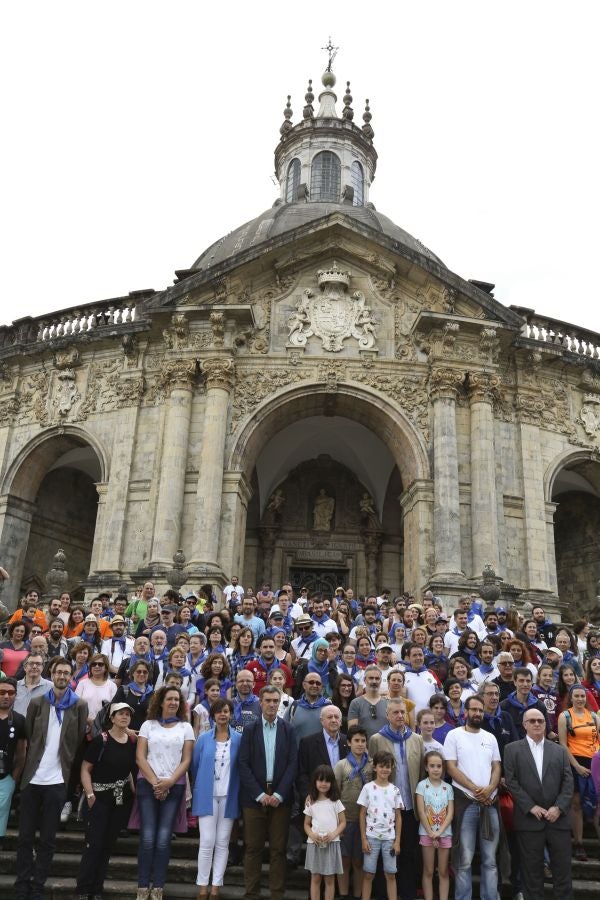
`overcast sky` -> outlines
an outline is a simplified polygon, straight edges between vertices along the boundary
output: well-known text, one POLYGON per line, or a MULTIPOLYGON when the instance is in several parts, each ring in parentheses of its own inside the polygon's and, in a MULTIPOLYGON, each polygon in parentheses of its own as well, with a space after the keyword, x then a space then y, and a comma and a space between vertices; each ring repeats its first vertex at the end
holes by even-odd
POLYGON ((598 2, 459 2, 385 2, 272 3, 129 0, 21 2, 2 5, 0 16, 1 138, 0 250, 0 322, 149 288, 162 289, 172 282, 174 269, 186 268, 215 240, 272 205, 278 193, 273 181, 273 159, 287 93, 292 94, 293 122, 300 120, 309 76, 319 87, 329 33, 340 48, 335 64, 339 113, 346 80, 350 80, 358 125, 366 97, 370 98, 379 163, 370 198, 378 209, 430 247, 455 273, 496 284, 496 299, 600 331, 600 291, 596 272, 600 206, 598 118, 600 8, 598 2))

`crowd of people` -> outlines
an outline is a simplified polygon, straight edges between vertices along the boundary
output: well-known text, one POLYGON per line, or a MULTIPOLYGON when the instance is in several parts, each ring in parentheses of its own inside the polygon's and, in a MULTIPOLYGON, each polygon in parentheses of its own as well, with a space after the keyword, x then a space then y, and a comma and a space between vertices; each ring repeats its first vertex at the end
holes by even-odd
POLYGON ((342 898, 433 899, 447 900, 452 874, 456 900, 472 897, 472 860, 480 849, 480 898, 495 900, 504 881, 517 899, 544 897, 544 877, 551 877, 556 898, 572 897, 571 859, 586 860, 582 824, 589 817, 598 829, 600 778, 600 631, 579 620, 571 628, 552 622, 538 606, 528 619, 502 606, 484 610, 477 595, 464 595, 450 611, 428 590, 419 600, 385 590, 363 598, 340 586, 332 597, 263 584, 256 593, 233 577, 218 597, 209 584, 184 596, 168 589, 160 598, 149 581, 132 598, 101 593, 84 608, 65 592, 45 606, 32 588, 6 622, 0 648, 0 843, 13 805, 18 815, 16 900, 41 900, 55 850, 57 829, 74 815, 85 822, 85 845, 77 877, 77 897, 100 900, 118 835, 124 828, 139 829, 138 900, 160 900, 167 875, 173 833, 198 832, 198 898, 218 897, 227 864, 243 862, 246 900, 260 900, 262 856, 268 846, 270 897, 283 900, 287 871, 303 863, 311 874, 311 900, 342 898))

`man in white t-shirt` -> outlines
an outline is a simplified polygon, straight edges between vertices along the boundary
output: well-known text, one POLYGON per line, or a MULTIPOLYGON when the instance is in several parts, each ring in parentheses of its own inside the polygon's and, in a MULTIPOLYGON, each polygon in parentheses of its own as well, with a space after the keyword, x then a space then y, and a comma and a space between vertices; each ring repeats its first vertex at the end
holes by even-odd
POLYGON ((408 649, 408 653, 404 660, 406 667, 404 671, 405 677, 406 696, 414 703, 416 712, 422 709, 429 708, 429 700, 432 695, 441 691, 441 685, 436 676, 425 667, 423 650, 418 644, 411 644, 408 649))
POLYGON ((243 586, 239 585, 238 576, 234 575, 231 579, 231 582, 223 588, 223 599, 225 604, 229 605, 230 598, 232 593, 235 592, 239 601, 243 599, 245 592, 243 586))
POLYGON ((451 777, 455 793, 455 821, 460 832, 459 842, 454 863, 456 900, 466 900, 472 896, 472 875, 471 868, 478 837, 481 857, 480 872, 480 896, 485 900, 492 900, 497 897, 498 876, 496 862, 496 853, 499 837, 499 819, 495 800, 501 775, 501 759, 497 740, 493 735, 481 729, 484 713, 483 700, 478 696, 471 696, 465 701, 466 723, 464 727, 455 728, 447 735, 444 745, 448 773, 451 777))
POLYGON ((29 745, 21 783, 19 826, 16 863, 16 900, 34 900, 42 897, 54 852, 61 811, 66 799, 67 787, 76 752, 82 743, 87 725, 88 707, 86 702, 78 698, 69 686, 72 666, 65 660, 58 657, 52 670, 52 686, 48 693, 32 699, 27 710, 25 728, 29 745), (39 827, 39 838, 34 859, 34 839, 39 827))

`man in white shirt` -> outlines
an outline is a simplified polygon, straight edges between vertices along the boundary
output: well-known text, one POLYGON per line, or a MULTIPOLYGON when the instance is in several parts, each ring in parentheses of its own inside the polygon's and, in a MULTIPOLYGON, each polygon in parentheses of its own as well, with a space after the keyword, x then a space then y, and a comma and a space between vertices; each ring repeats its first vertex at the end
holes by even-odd
POLYGON ((337 623, 331 619, 325 608, 325 603, 321 597, 317 596, 312 599, 312 613, 311 617, 314 623, 313 627, 318 637, 324 638, 327 633, 339 631, 337 623))
POLYGON ((405 677, 406 697, 415 703, 415 713, 422 709, 429 708, 429 700, 432 695, 441 691, 441 686, 436 676, 424 665, 424 654, 422 648, 415 643, 408 648, 408 653, 404 660, 406 667, 404 673, 405 677))
POLYGON ((455 897, 459 900, 466 900, 472 896, 472 875, 471 868, 478 837, 481 857, 480 872, 480 896, 485 900, 493 900, 497 897, 498 881, 496 854, 499 837, 499 824, 498 811, 494 803, 501 774, 501 759, 497 741, 493 735, 481 729, 484 713, 484 705, 480 696, 470 696, 465 702, 466 724, 449 732, 444 743, 447 770, 451 777, 455 793, 455 821, 459 830, 459 841, 453 865, 455 873, 455 897))
POLYGON ((109 663, 109 670, 112 676, 116 675, 123 660, 129 658, 133 651, 133 646, 134 642, 132 638, 126 636, 126 625, 124 617, 120 615, 115 615, 111 621, 111 627, 114 637, 105 639, 102 643, 100 652, 108 657, 109 663))
POLYGON ((232 592, 235 592, 239 601, 243 599, 245 592, 243 586, 239 584, 238 576, 234 575, 231 579, 231 582, 223 588, 223 598, 225 605, 229 604, 230 599, 232 592))
POLYGON ((480 634, 468 624, 466 611, 458 609, 453 612, 454 623, 444 637, 444 643, 447 649, 449 657, 457 652, 460 637, 466 629, 477 632, 480 641, 488 635, 483 626, 481 635, 480 634))
POLYGON ((25 728, 29 746, 21 782, 19 829, 16 864, 17 877, 15 882, 16 900, 41 900, 56 845, 56 833, 67 792, 67 787, 76 752, 82 744, 87 726, 88 706, 70 689, 71 667, 67 661, 57 658, 52 669, 52 688, 45 694, 31 700, 27 711, 25 728), (39 827, 39 838, 34 859, 34 839, 39 827))

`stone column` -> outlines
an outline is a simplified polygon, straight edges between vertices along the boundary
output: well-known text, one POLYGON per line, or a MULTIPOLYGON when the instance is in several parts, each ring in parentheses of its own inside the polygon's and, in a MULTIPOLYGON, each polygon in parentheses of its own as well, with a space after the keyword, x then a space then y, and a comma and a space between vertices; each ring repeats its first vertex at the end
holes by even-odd
POLYGON ((434 494, 434 540, 435 578, 459 578, 464 576, 461 567, 460 518, 459 498, 458 459, 455 406, 458 390, 464 379, 463 373, 450 368, 434 368, 430 376, 429 387, 433 408, 434 494))
POLYGON ((242 472, 229 471, 224 473, 223 482, 223 498, 220 529, 219 561, 222 571, 228 575, 239 574, 241 579, 243 571, 243 559, 245 539, 246 514, 249 501, 252 495, 252 491, 245 477, 242 472))
POLYGON ((262 575, 258 581, 275 582, 273 574, 273 558, 275 547, 276 538, 279 530, 273 526, 261 526, 259 529, 259 536, 262 553, 261 567, 262 575))
POLYGON ((434 564, 433 553, 433 485, 431 481, 420 480, 412 482, 410 486, 399 498, 403 521, 404 550, 403 590, 417 591, 426 585, 432 573, 434 564))
POLYGON ((192 402, 192 382, 196 369, 196 361, 175 360, 165 365, 164 376, 170 393, 165 417, 155 520, 151 557, 151 565, 172 566, 173 556, 179 546, 183 511, 184 492, 192 402))
POLYGON ((23 574, 23 568, 27 552, 30 533, 31 522, 36 509, 35 503, 13 495, 5 495, 0 498, 0 531, 1 535, 0 546, 2 565, 9 573, 10 578, 3 586, 1 600, 9 610, 14 610, 20 597, 20 591, 23 574))
POLYGON ((493 396, 500 383, 499 376, 486 373, 476 373, 469 376, 469 386, 471 429, 470 433, 471 473, 471 522, 472 544, 472 577, 480 578, 485 565, 490 565, 498 574, 499 564, 499 547, 494 440, 493 396))
POLYGON ((228 413, 229 395, 232 388, 235 370, 233 360, 227 357, 221 356, 205 359, 201 365, 202 371, 206 378, 206 399, 204 419, 204 433, 196 501, 196 513, 192 553, 190 566, 207 566, 214 569, 218 569, 220 523, 226 434, 228 413))
POLYGON ((540 449, 541 439, 539 426, 545 402, 535 395, 522 393, 515 397, 518 414, 523 484, 525 556, 523 563, 523 573, 528 591, 552 591, 553 581, 548 570, 554 561, 549 559, 548 548, 547 518, 542 461, 540 449))

